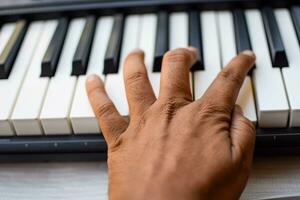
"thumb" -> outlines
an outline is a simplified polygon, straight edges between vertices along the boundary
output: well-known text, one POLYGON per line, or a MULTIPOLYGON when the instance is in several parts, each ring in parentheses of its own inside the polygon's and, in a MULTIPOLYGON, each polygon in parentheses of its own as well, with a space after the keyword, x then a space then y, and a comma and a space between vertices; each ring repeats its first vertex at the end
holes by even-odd
POLYGON ((253 153, 255 141, 255 127, 253 123, 245 117, 244 118, 242 110, 239 105, 235 105, 234 111, 233 111, 231 127, 230 132, 231 142, 233 150, 233 154, 234 153, 239 157, 246 157, 243 159, 252 158, 253 153))

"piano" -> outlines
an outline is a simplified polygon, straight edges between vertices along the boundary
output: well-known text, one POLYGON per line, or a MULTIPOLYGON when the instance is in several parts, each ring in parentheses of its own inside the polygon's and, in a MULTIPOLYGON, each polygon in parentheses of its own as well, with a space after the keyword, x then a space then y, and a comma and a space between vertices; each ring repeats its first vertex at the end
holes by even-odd
POLYGON ((44 160, 97 159, 105 158, 106 145, 97 122, 88 101, 85 89, 85 80, 87 75, 93 73, 98 74, 105 82, 105 86, 109 95, 122 115, 129 116, 122 75, 124 58, 130 51, 139 48, 146 53, 145 61, 151 83, 157 96, 159 91, 160 66, 163 54, 167 51, 179 47, 193 46, 198 48, 197 62, 193 67, 190 74, 194 99, 199 98, 225 64, 234 56, 243 50, 250 49, 256 53, 257 59, 255 67, 245 80, 237 101, 242 107, 246 116, 256 124, 257 130, 255 153, 265 155, 300 154, 300 1, 274 0, 127 0, 21 0, 17 1, 3 0, 0 5, 0 160, 17 161, 37 159, 44 160))

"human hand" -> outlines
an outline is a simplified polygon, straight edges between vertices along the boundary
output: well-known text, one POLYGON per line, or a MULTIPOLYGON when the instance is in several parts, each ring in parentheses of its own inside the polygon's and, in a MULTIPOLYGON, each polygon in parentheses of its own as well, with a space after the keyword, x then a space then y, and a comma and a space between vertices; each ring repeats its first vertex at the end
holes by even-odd
POLYGON ((256 58, 252 52, 247 51, 234 58, 220 73, 202 97, 194 101, 190 90, 189 69, 195 61, 196 50, 192 48, 178 49, 166 53, 163 59, 159 97, 156 99, 148 78, 144 62, 144 55, 142 51, 137 50, 129 54, 124 65, 124 76, 126 93, 128 101, 130 114, 130 122, 120 115, 106 93, 103 82, 95 75, 91 75, 87 80, 87 90, 92 107, 99 122, 108 147, 109 196, 111 200, 164 199, 180 200, 205 199, 238 199, 244 188, 250 172, 255 138, 255 129, 253 124, 243 116, 241 108, 235 104, 240 88, 246 75, 253 65, 256 58))

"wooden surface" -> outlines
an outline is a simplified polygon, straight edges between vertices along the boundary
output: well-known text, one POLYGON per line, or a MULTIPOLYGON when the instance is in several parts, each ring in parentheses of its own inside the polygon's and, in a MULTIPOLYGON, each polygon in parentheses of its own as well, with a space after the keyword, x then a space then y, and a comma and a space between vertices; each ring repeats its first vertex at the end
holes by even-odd
MULTIPOLYGON (((0 200, 15 200, 19 199, 26 200, 103 200, 107 199, 107 170, 105 162, 99 162, 81 163, 40 163, 0 164, 0 200)), ((241 199, 261 199, 271 197, 300 195, 300 157, 283 157, 281 158, 259 158, 255 160, 252 174, 246 189, 243 194, 241 199)))

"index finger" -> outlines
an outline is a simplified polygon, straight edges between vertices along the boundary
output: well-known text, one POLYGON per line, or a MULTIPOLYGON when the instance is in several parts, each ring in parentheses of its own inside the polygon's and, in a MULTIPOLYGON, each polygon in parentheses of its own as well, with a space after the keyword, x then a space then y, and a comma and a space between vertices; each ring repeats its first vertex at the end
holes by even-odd
POLYGON ((219 73, 217 77, 210 86, 204 94, 198 101, 202 101, 208 99, 212 105, 228 108, 231 110, 234 107, 238 94, 246 76, 255 63, 255 54, 251 51, 248 50, 241 53, 231 60, 223 70, 219 73))

